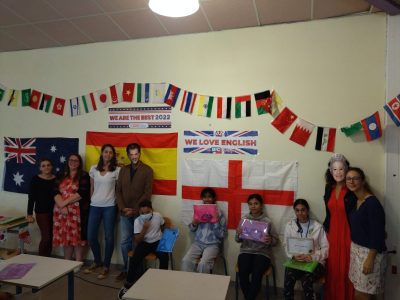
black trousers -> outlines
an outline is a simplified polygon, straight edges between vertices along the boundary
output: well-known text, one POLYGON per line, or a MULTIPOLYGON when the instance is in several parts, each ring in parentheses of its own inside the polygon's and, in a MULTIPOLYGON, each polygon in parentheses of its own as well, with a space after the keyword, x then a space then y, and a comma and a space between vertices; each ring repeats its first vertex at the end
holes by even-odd
POLYGON ((162 252, 156 252, 159 241, 152 243, 148 243, 143 241, 137 245, 134 251, 134 255, 129 262, 128 271, 125 286, 128 287, 132 286, 142 275, 144 270, 143 269, 143 261, 146 256, 152 252, 156 253, 157 256, 160 262, 160 269, 168 269, 169 258, 168 253, 162 252))
POLYGON ((251 254, 245 253, 241 253, 238 258, 239 276, 240 285, 243 293, 246 300, 252 300, 256 299, 261 287, 261 283, 263 275, 269 267, 271 263, 270 259, 263 255, 251 254), (250 279, 250 274, 251 276, 251 282, 250 279))

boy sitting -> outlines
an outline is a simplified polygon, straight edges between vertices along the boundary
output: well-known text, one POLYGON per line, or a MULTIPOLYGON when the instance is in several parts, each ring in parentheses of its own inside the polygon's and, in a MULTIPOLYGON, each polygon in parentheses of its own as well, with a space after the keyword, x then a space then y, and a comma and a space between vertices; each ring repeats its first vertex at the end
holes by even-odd
POLYGON ((118 297, 120 300, 128 289, 140 278, 143 273, 143 261, 146 256, 151 253, 156 253, 157 256, 160 262, 160 269, 168 269, 169 258, 168 253, 162 252, 156 252, 157 247, 162 236, 162 228, 164 224, 164 220, 160 213, 153 211, 151 201, 146 200, 139 203, 139 217, 135 219, 134 226, 134 238, 137 245, 135 249, 133 257, 130 259, 129 263, 127 276, 124 285, 119 292, 118 297))
MULTIPOLYGON (((218 208, 218 219, 216 223, 206 223, 193 219, 192 223, 188 225, 191 232, 195 232, 195 240, 182 260, 182 271, 187 271, 191 272, 196 271, 200 273, 208 273, 213 269, 214 261, 220 251, 220 247, 226 233, 226 218, 218 208), (195 271, 197 260, 201 257, 196 269, 195 271)), ((214 190, 208 187, 203 189, 200 195, 204 204, 216 204, 216 194, 214 190)))

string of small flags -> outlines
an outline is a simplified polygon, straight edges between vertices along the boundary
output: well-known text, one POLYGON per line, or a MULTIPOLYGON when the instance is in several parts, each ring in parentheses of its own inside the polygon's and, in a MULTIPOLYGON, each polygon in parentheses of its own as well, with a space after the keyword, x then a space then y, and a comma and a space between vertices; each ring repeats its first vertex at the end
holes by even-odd
MULTIPOLYGON (((278 108, 282 106, 282 100, 275 90, 267 90, 253 94, 237 96, 214 96, 204 95, 185 90, 172 84, 162 83, 118 83, 107 88, 69 99, 54 96, 35 89, 25 89, 21 90, 11 89, 0 84, 0 101, 6 100, 8 106, 15 107, 22 106, 58 115, 63 116, 68 105, 71 117, 79 116, 123 102, 127 104, 141 103, 160 104, 166 104, 173 107, 178 107, 181 112, 209 118, 213 117, 213 110, 216 106, 216 118, 221 119, 227 119, 251 117, 251 103, 254 98, 257 115, 269 114, 274 117, 270 124, 283 134, 296 122, 295 128, 288 139, 304 147, 307 143, 316 126, 317 132, 315 144, 315 150, 322 151, 334 152, 336 135, 336 128, 317 126, 299 117, 286 106, 280 112, 278 108)), ((348 137, 353 136, 359 132, 363 132, 368 142, 382 137, 382 128, 378 111, 372 115, 339 130, 348 137)), ((400 94, 384 105, 384 109, 396 125, 400 127, 400 94)))

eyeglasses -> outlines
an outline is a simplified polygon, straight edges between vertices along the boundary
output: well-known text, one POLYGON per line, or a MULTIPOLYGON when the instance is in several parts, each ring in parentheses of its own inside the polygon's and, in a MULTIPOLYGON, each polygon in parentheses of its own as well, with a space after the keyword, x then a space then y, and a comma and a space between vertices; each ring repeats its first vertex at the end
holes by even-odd
POLYGON ((344 179, 348 182, 355 181, 360 181, 361 179, 361 177, 359 176, 355 176, 353 177, 347 177, 344 179))

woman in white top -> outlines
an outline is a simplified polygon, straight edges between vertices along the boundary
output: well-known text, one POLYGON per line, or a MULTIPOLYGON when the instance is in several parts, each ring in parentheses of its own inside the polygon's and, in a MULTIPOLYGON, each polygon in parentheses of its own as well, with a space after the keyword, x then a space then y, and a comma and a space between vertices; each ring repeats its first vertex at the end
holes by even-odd
POLYGON ((324 274, 325 270, 325 261, 328 256, 328 252, 329 246, 323 226, 317 221, 309 218, 309 205, 307 201, 303 199, 298 199, 294 202, 293 207, 297 218, 292 220, 286 225, 284 236, 284 243, 286 255, 293 260, 300 262, 310 262, 315 261, 319 263, 312 273, 304 271, 286 267, 285 271, 284 286, 284 294, 285 300, 292 300, 294 296, 294 285, 297 280, 301 280, 305 297, 306 300, 314 299, 313 282, 324 274), (314 248, 311 253, 301 254, 290 253, 287 243, 287 238, 305 238, 312 239, 314 248))
POLYGON ((116 152, 114 147, 110 144, 104 144, 101 149, 101 154, 97 166, 92 166, 89 173, 91 186, 91 205, 89 214, 88 229, 88 240, 94 257, 94 261, 92 265, 84 271, 87 274, 95 271, 102 267, 97 278, 102 279, 106 278, 109 271, 110 263, 114 248, 114 229, 117 210, 116 207, 116 201, 115 188, 120 169, 117 165, 116 152), (105 242, 104 259, 102 264, 101 251, 98 239, 98 234, 101 221, 103 221, 105 242))

